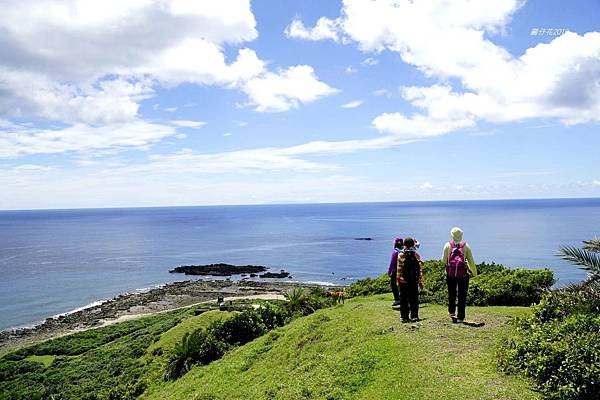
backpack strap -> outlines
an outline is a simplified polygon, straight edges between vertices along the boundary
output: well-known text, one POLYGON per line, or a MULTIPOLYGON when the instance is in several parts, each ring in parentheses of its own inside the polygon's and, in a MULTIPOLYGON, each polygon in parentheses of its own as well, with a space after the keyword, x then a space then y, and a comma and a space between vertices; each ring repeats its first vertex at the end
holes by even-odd
POLYGON ((461 250, 465 247, 466 243, 467 242, 463 241, 459 243, 457 247, 461 249, 461 250))
POLYGON ((453 249, 458 246, 456 244, 452 239, 449 243, 451 247, 451 249, 453 249))

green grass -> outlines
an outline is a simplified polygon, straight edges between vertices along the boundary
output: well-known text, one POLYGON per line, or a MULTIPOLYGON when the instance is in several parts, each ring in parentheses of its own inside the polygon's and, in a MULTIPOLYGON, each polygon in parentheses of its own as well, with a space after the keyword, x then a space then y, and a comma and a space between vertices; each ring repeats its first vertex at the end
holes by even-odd
POLYGON ((411 324, 400 324, 398 313, 390 308, 391 299, 387 294, 352 299, 343 306, 322 310, 308 317, 299 319, 227 354, 224 358, 207 366, 195 367, 185 376, 174 382, 154 381, 141 398, 148 399, 393 399, 538 399, 539 395, 529 390, 529 383, 518 377, 504 375, 496 369, 494 355, 497 339, 509 329, 506 323, 510 317, 526 315, 530 309, 515 307, 469 307, 468 312, 469 319, 484 321, 486 326, 479 328, 451 324, 444 307, 435 305, 424 306, 421 311, 422 322, 411 324))
POLYGON ((228 317, 231 313, 214 310, 203 313, 197 316, 190 316, 183 320, 177 325, 162 334, 159 340, 147 349, 147 353, 153 354, 157 349, 161 349, 164 351, 169 351, 175 347, 176 343, 180 341, 186 332, 190 332, 197 329, 206 327, 214 321, 220 320, 228 317))
POLYGON ((31 355, 27 357, 24 359, 28 361, 37 362, 43 364, 45 368, 47 368, 52 364, 56 357, 57 356, 51 355, 45 355, 41 356, 35 355, 31 355))

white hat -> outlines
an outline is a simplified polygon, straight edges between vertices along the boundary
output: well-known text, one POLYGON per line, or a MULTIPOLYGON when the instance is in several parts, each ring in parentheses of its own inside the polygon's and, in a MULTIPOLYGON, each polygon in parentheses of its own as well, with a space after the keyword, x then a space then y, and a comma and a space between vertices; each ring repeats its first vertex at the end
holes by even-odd
POLYGON ((456 243, 460 243, 462 241, 463 235, 463 231, 458 227, 453 227, 450 232, 454 242, 456 243))

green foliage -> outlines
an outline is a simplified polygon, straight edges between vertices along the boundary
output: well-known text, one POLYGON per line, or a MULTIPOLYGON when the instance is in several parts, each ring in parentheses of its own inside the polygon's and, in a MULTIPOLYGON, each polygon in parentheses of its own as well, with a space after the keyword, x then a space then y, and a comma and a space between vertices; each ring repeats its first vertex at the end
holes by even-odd
POLYGON ((58 338, 19 350, 0 359, 0 399, 81 399, 135 399, 145 389, 144 376, 147 366, 138 359, 144 354, 145 349, 163 333, 179 322, 185 312, 181 310, 157 316, 126 322, 58 338), (33 361, 23 358, 33 354, 40 356, 56 356, 46 369, 40 361, 44 358, 33 361))
POLYGON ((581 249, 569 246, 559 248, 559 254, 561 258, 568 261, 585 270, 589 273, 588 283, 594 282, 600 280, 600 256, 598 248, 597 239, 585 242, 585 248, 581 249))
POLYGON ((515 269, 505 269, 500 271, 492 273, 484 273, 479 276, 472 279, 470 285, 468 301, 469 305, 479 305, 481 306, 492 305, 529 306, 540 301, 542 294, 550 288, 554 283, 553 272, 547 269, 539 270, 515 269))
MULTIPOLYGON (((469 293, 467 300, 469 305, 485 306, 492 305, 519 306, 527 306, 539 302, 543 293, 549 289, 554 283, 553 273, 548 269, 537 270, 521 269, 511 269, 495 263, 483 263, 478 265, 478 276, 471 279, 469 293)), ((420 302, 427 303, 446 304, 447 296, 446 272, 442 261, 430 260, 424 263, 423 275, 424 287, 420 294, 420 302)), ((350 297, 364 295, 387 293, 391 291, 389 278, 386 274, 374 279, 368 278, 356 281, 348 287, 347 293, 350 297)))
POLYGON ((176 381, 164 382, 143 394, 143 400, 209 398, 222 400, 229 399, 347 399, 407 400, 424 399, 470 400, 537 400, 540 396, 528 388, 528 382, 520 377, 503 374, 496 370, 493 356, 494 344, 498 334, 510 328, 506 325, 507 315, 525 315, 529 309, 499 307, 471 308, 468 315, 487 323, 484 328, 478 329, 450 323, 445 306, 429 305, 421 310, 423 321, 415 324, 402 324, 396 311, 389 308, 391 295, 379 295, 371 297, 356 297, 339 306, 320 310, 313 314, 296 320, 224 355, 220 360, 201 367, 196 367, 176 381))
POLYGON ((166 380, 173 380, 180 377, 190 370, 193 365, 197 363, 202 364, 207 364, 222 357, 229 347, 226 343, 215 338, 216 337, 202 329, 198 329, 190 333, 186 333, 180 342, 174 348, 164 376, 166 380))
POLYGON ((281 308, 267 303, 256 310, 252 309, 245 310, 227 319, 213 322, 205 329, 199 329, 185 335, 171 353, 168 365, 164 375, 165 380, 174 380, 184 375, 194 364, 205 365, 222 357, 228 349, 245 344, 263 335, 269 331, 282 326, 296 317, 310 314, 321 308, 335 304, 332 299, 325 297, 326 293, 323 289, 312 290, 308 292, 301 288, 296 288, 287 295, 288 301, 281 308))
POLYGON ((376 294, 380 294, 387 293, 391 292, 390 283, 390 279, 386 274, 376 278, 367 278, 358 280, 354 282, 346 288, 346 293, 348 297, 364 296, 376 294))
POLYGON ((288 314, 287 318, 290 320, 297 317, 309 315, 319 309, 335 305, 335 301, 330 297, 327 296, 327 291, 321 288, 313 288, 309 291, 303 288, 296 288, 286 294, 288 301, 285 305, 285 308, 288 314))
POLYGON ((545 294, 539 305, 534 308, 534 313, 528 318, 515 320, 515 331, 503 341, 497 353, 500 367, 508 373, 522 372, 533 379, 537 387, 550 400, 590 400, 600 398, 600 343, 597 336, 600 331, 600 288, 596 285, 587 286, 573 286, 545 294))
POLYGON ((562 247, 559 250, 559 256, 564 259, 585 270, 588 271, 589 275, 585 284, 591 284, 600 281, 600 238, 598 237, 589 240, 583 241, 584 245, 582 249, 570 246, 562 247))
POLYGON ((594 238, 589 240, 585 240, 583 241, 584 245, 583 247, 585 251, 586 250, 596 252, 600 252, 600 237, 596 237, 594 238))
POLYGON ((267 329, 259 313, 254 310, 246 310, 224 321, 218 321, 214 323, 207 329, 210 335, 229 345, 236 346, 244 344, 266 333, 267 329))

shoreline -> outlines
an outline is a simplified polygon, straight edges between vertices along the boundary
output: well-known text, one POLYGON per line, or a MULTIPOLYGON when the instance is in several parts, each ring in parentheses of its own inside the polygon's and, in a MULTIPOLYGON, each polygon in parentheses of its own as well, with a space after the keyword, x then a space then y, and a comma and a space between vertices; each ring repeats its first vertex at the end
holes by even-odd
POLYGON ((10 328, 0 331, 0 355, 26 345, 60 336, 155 314, 170 311, 216 300, 220 297, 229 298, 238 298, 256 296, 281 296, 290 289, 297 287, 326 287, 335 288, 344 286, 303 282, 277 281, 270 282, 246 280, 242 281, 222 280, 196 280, 178 281, 159 285, 153 288, 146 288, 142 291, 137 291, 120 294, 110 300, 99 300, 65 313, 49 317, 37 324, 27 327, 10 328))

